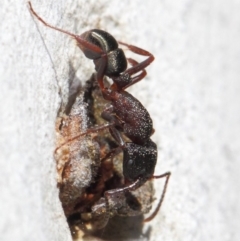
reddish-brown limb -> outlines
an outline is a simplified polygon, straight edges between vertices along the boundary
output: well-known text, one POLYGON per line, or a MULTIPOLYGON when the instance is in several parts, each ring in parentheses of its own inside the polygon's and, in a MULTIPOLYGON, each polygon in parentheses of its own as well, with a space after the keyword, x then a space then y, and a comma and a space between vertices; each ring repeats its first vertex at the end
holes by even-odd
POLYGON ((79 44, 92 51, 100 54, 104 54, 104 52, 97 46, 90 43, 85 40, 80 36, 54 26, 48 23, 39 16, 35 11, 32 6, 31 2, 30 1, 28 2, 31 13, 41 22, 46 26, 53 29, 66 34, 74 38, 78 43, 79 44))
POLYGON ((92 133, 100 131, 108 128, 114 125, 115 124, 109 123, 105 124, 100 126, 98 126, 91 128, 90 127, 87 131, 73 137, 69 139, 63 143, 58 147, 55 149, 54 153, 56 153, 60 148, 69 143, 81 137, 82 136, 92 133))
POLYGON ((167 188, 168 183, 171 173, 169 172, 167 172, 163 174, 158 176, 154 176, 151 178, 155 178, 158 179, 166 177, 166 178, 164 186, 162 193, 161 198, 156 208, 152 214, 150 216, 144 220, 144 222, 148 222, 150 221, 156 216, 160 209, 164 199, 167 188))
MULTIPOLYGON (((131 78, 131 83, 130 83, 123 88, 124 90, 140 81, 141 80, 147 75, 147 73, 145 69, 141 69, 143 70, 136 76, 131 78)), ((131 58, 129 58, 127 59, 129 63, 133 66, 136 66, 140 63, 135 60, 131 58)))
POLYGON ((154 56, 149 52, 145 50, 138 47, 121 42, 118 43, 125 46, 129 49, 129 50, 137 54, 145 56, 148 56, 148 58, 142 62, 137 65, 134 66, 125 71, 125 73, 129 73, 127 74, 132 75, 144 69, 153 62, 154 58, 154 56))

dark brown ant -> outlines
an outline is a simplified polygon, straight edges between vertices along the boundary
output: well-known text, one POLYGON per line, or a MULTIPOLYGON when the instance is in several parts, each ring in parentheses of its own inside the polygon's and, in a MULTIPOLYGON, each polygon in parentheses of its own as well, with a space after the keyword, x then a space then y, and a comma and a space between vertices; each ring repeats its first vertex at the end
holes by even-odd
POLYGON ((76 40, 78 45, 86 57, 93 60, 97 72, 96 77, 103 96, 107 100, 111 102, 102 113, 102 117, 110 123, 90 129, 86 132, 67 141, 69 142, 74 140, 82 135, 108 128, 114 140, 118 143, 119 147, 123 152, 123 174, 127 184, 125 187, 104 191, 106 210, 105 218, 102 222, 104 227, 108 221, 110 211, 109 202, 110 197, 136 190, 151 178, 161 178, 166 177, 164 189, 160 201, 156 210, 146 221, 150 221, 157 213, 162 203, 165 194, 168 181, 171 174, 170 172, 157 176, 153 176, 155 167, 157 160, 157 146, 150 138, 154 131, 152 124, 152 120, 148 112, 140 102, 125 90, 125 89, 139 81, 145 77, 146 73, 145 69, 154 59, 152 54, 140 48, 120 42, 119 43, 128 47, 132 52, 148 57, 144 62, 139 63, 132 59, 126 59, 123 50, 118 47, 118 42, 108 33, 102 30, 94 29, 86 32, 80 35, 76 35, 69 32, 53 26, 45 22, 33 9, 29 1, 30 11, 46 26, 71 36, 76 40), (105 88, 103 81, 104 76, 110 77, 114 82, 110 88, 105 88), (121 136, 121 132, 132 141, 133 142, 125 142, 121 136), (127 70, 127 60, 133 66, 127 70), (137 74, 134 78, 131 76, 137 74))

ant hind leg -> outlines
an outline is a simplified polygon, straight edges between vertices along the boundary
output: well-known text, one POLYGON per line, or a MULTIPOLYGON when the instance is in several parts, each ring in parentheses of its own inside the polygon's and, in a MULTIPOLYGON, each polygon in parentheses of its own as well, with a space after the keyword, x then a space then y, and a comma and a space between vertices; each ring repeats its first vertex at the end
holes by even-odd
POLYGON ((81 137, 81 136, 85 136, 85 135, 100 131, 104 130, 113 126, 113 124, 112 123, 109 123, 105 124, 98 126, 93 127, 88 129, 87 131, 73 137, 69 139, 65 142, 63 143, 55 149, 54 153, 57 153, 58 150, 65 145, 81 137))
POLYGON ((144 220, 144 222, 148 222, 150 221, 156 216, 160 209, 164 199, 167 188, 168 182, 171 175, 171 173, 169 172, 167 172, 163 174, 158 176, 154 176, 151 178, 155 178, 158 179, 166 177, 165 183, 164 186, 161 197, 157 206, 154 211, 149 217, 144 220))

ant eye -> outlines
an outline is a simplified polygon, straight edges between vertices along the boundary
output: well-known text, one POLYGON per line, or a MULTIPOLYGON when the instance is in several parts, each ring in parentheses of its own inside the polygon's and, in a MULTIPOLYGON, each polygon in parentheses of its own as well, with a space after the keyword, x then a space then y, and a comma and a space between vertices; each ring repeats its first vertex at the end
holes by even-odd
POLYGON ((127 164, 128 168, 132 168, 133 164, 134 164, 134 160, 133 159, 129 159, 127 164))

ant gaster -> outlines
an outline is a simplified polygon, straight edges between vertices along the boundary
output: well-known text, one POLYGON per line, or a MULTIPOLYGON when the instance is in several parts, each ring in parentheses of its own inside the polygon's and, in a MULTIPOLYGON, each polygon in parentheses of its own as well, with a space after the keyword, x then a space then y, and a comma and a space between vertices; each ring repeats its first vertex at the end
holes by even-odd
MULTIPOLYGON (((109 210, 109 205, 108 200, 110 196, 116 196, 120 193, 124 193, 135 190, 141 186, 151 178, 161 178, 166 177, 163 193, 157 208, 155 211, 146 221, 150 221, 156 214, 160 207, 165 194, 170 172, 165 173, 159 176, 153 176, 154 171, 157 159, 157 146, 150 138, 154 131, 151 118, 148 112, 140 102, 125 90, 125 89, 139 81, 145 77, 146 73, 145 69, 154 59, 152 54, 135 46, 129 45, 121 42, 117 42, 110 34, 102 30, 94 29, 86 32, 80 35, 76 35, 69 32, 53 26, 45 22, 33 9, 29 1, 30 11, 46 26, 66 34, 74 38, 86 57, 93 60, 97 72, 96 77, 103 96, 107 100, 111 102, 103 112, 101 117, 110 122, 102 126, 89 129, 88 131, 69 140, 72 141, 82 135, 106 128, 109 128, 111 134, 122 150, 124 155, 123 160, 123 173, 126 181, 131 183, 124 187, 105 191, 104 195, 106 204, 106 211, 109 210), (118 47, 118 43, 127 46, 129 50, 140 55, 149 56, 144 62, 139 63, 132 59, 126 59, 123 50, 118 47), (109 88, 105 88, 103 81, 105 75, 113 80, 114 83, 109 88), (133 142, 125 142, 122 137, 120 132, 122 132, 133 142), (127 60, 133 66, 127 70, 127 60), (135 73, 136 76, 132 77, 135 73)), ((108 222, 109 212, 107 211, 105 221, 108 222)))

